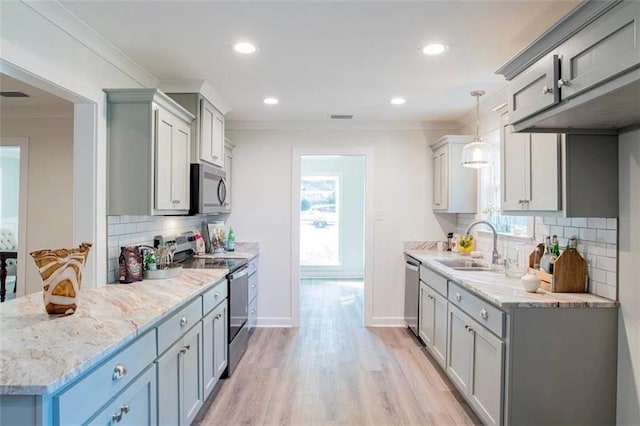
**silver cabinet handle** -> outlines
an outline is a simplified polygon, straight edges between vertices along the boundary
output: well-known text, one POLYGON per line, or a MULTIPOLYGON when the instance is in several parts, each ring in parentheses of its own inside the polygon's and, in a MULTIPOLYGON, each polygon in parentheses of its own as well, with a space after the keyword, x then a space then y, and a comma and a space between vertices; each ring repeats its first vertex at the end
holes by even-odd
POLYGON ((220 157, 213 155, 215 156, 212 156, 213 159, 216 160, 220 157))
POLYGON ((542 92, 543 95, 548 94, 554 93, 553 92, 553 88, 546 86, 544 86, 542 92))
POLYGON ((255 315, 256 312, 255 309, 252 309, 251 311, 251 315, 255 315))
POLYGON ((130 405, 128 404, 124 404, 121 408, 121 413, 126 414, 130 411, 130 405))
POLYGON ((563 79, 559 79, 557 83, 559 88, 560 87, 569 86, 570 84, 571 83, 567 80, 563 79))
POLYGON ((219 298, 220 294, 221 293, 217 292, 214 294, 214 298, 217 299, 219 298))
POLYGON ((481 318, 486 319, 487 319, 489 315, 487 310, 483 308, 480 312, 480 314, 481 318))
POLYGON ((469 332, 473 332, 474 331, 472 327, 469 326, 468 329, 469 332))
POLYGON ((186 345, 182 347, 179 352, 183 354, 184 354, 190 349, 190 345, 186 345))
POLYGON ((469 331, 467 330, 469 330, 469 326, 467 325, 465 325, 465 330, 469 331))
POLYGON ((460 293, 456 293, 455 296, 455 298, 457 301, 461 301, 462 297, 460 293))
POLYGON ((217 314, 214 318, 215 320, 219 320, 222 316, 221 314, 217 314))
POLYGON ((254 284, 256 283, 252 284, 252 288, 255 289, 256 288, 256 284, 254 284))
POLYGON ((125 366, 122 364, 117 364, 114 368, 112 375, 112 380, 116 381, 122 379, 127 374, 127 370, 125 366))
POLYGON ((183 326, 187 325, 188 321, 187 317, 186 316, 182 316, 180 319, 180 325, 183 326))
POLYGON ((117 414, 112 415, 112 421, 115 423, 119 423, 121 420, 123 415, 122 412, 115 413, 117 414))

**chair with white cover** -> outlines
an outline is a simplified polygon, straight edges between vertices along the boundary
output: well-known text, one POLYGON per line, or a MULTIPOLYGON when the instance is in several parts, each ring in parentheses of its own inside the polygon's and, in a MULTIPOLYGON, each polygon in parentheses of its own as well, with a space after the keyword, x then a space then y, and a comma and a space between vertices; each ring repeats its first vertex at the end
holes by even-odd
MULTIPOLYGON (((17 281, 17 262, 15 258, 17 253, 10 253, 13 252, 17 252, 17 244, 16 239, 12 231, 3 227, 0 231, 0 252, 4 252, 2 256, 6 265, 6 276, 11 276, 16 277, 13 292, 16 293, 17 281)), ((4 275, 4 271, 2 271, 1 275, 4 275)), ((2 286, 4 291, 4 281, 2 286)))

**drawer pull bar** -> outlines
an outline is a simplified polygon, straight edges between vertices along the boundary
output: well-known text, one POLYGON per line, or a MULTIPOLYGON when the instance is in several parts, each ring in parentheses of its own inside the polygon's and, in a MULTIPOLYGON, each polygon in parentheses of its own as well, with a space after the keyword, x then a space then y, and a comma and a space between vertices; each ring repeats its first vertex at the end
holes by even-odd
POLYGON ((487 319, 489 315, 487 310, 483 308, 480 312, 480 314, 481 318, 486 319, 487 319))
POLYGON ((455 294, 455 298, 457 301, 461 301, 462 297, 463 296, 459 293, 457 293, 455 294))
POLYGON ((187 325, 188 321, 187 317, 186 316, 182 316, 180 319, 180 325, 183 326, 187 325))
POLYGON ((125 366, 122 364, 117 364, 114 368, 112 376, 112 380, 116 381, 121 379, 127 374, 127 370, 125 366))

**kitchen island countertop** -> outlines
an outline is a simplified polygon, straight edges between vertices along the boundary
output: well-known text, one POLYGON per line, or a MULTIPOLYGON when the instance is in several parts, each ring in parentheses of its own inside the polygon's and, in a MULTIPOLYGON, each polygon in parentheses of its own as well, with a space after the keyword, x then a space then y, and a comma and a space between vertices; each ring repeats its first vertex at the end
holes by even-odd
POLYGON ((618 307, 618 302, 588 293, 554 293, 539 289, 534 293, 529 293, 524 290, 519 278, 506 277, 504 272, 482 271, 458 271, 439 263, 435 259, 444 258, 462 258, 460 254, 432 250, 412 249, 405 249, 404 253, 419 261, 424 265, 491 303, 501 308, 514 308, 531 307, 542 308, 546 307, 553 308, 614 308, 618 307))
POLYGON ((0 304, 0 394, 27 395, 41 395, 53 392, 89 370, 114 353, 125 344, 145 333, 186 303, 224 278, 228 274, 228 269, 185 269, 179 277, 159 280, 147 280, 131 284, 110 284, 100 288, 81 289, 76 313, 69 316, 50 316, 45 311, 42 292, 35 293, 0 304))

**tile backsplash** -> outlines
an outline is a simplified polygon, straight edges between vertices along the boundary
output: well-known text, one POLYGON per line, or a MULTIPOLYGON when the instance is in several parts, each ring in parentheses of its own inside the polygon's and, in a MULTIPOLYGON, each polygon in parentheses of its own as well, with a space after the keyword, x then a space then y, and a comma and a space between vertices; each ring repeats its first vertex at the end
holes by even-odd
MULTIPOLYGON (((565 248, 568 238, 574 235, 578 237, 578 251, 587 262, 588 274, 588 292, 613 300, 617 300, 617 244, 618 238, 617 219, 605 218, 570 218, 536 217, 534 228, 535 236, 533 240, 500 235, 498 239, 498 251, 503 255, 507 246, 514 242, 523 243, 525 252, 530 253, 538 243, 542 242, 546 235, 557 235, 561 249, 565 248)), ((479 232, 475 229, 471 232, 476 235, 477 243, 476 250, 490 252, 492 243, 492 237, 490 232, 479 232)), ((472 214, 458 214, 457 232, 462 233, 473 221, 482 219, 472 214)))
POLYGON ((211 215, 199 215, 195 216, 107 216, 108 249, 107 282, 112 283, 117 281, 116 273, 118 266, 118 260, 120 252, 120 247, 131 245, 148 245, 153 246, 153 240, 156 235, 178 233, 194 230, 202 232, 204 223, 209 223, 216 220, 222 220, 221 216, 211 215))

